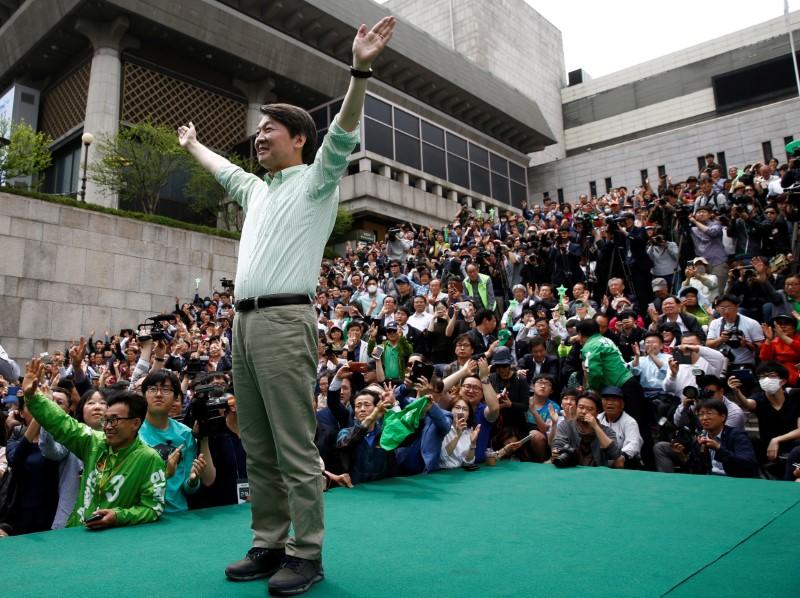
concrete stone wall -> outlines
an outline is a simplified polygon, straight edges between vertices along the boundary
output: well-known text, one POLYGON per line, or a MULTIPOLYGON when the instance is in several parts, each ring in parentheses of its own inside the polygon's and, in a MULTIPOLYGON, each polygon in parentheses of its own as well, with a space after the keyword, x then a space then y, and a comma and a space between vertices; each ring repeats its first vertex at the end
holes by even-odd
POLYGON ((0 193, 0 343, 13 358, 23 362, 36 353, 63 348, 65 342, 95 330, 98 336, 106 330, 118 332, 122 328, 134 328, 146 317, 173 310, 176 296, 189 301, 194 294, 194 278, 200 278, 200 293, 206 295, 224 277, 234 278, 238 241, 122 218, 18 196, 0 193))
POLYGON ((783 138, 787 136, 800 137, 800 100, 795 98, 727 116, 715 118, 684 127, 596 150, 532 168, 528 172, 529 190, 535 202, 540 202, 545 191, 555 198, 559 188, 563 189, 565 202, 574 202, 580 194, 589 194, 590 181, 595 180, 598 194, 605 193, 604 178, 611 177, 613 186, 626 185, 629 189, 640 184, 640 170, 647 169, 652 184, 657 184, 658 165, 664 165, 668 174, 677 182, 698 173, 697 157, 709 153, 725 152, 726 165, 742 167, 748 163, 763 161, 762 142, 771 141, 774 155, 781 161, 785 161, 783 138))
POLYGON ((558 142, 531 156, 533 165, 565 157, 561 88, 567 84, 561 31, 522 0, 452 0, 433 2, 426 0, 389 0, 385 6, 425 31, 444 45, 455 50, 473 62, 536 101, 558 142))

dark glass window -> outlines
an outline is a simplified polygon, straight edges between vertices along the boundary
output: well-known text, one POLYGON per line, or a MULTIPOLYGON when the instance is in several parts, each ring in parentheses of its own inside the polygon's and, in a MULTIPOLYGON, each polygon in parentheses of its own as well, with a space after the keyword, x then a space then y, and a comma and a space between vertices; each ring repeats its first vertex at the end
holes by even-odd
POLYGON ((491 195, 489 172, 488 169, 483 168, 473 163, 470 164, 471 188, 477 192, 489 196, 491 195))
POLYGON ((772 144, 771 141, 766 141, 761 143, 762 147, 763 158, 765 163, 769 161, 773 156, 772 144))
POLYGON ((365 102, 365 114, 379 121, 392 126, 392 109, 389 104, 367 94, 365 102))
POLYGON ((445 154, 444 150, 437 148, 426 143, 422 143, 423 165, 423 171, 429 174, 444 179, 448 178, 447 177, 445 154))
POLYGON ((605 180, 605 186, 606 192, 610 192, 612 187, 612 178, 610 177, 606 177, 605 180))
POLYGON ((419 131, 419 119, 415 116, 402 110, 395 108, 394 118, 395 128, 411 135, 414 137, 418 138, 420 134, 419 131))
POLYGON ((720 167, 721 171, 721 175, 724 179, 727 175, 727 166, 725 152, 717 152, 717 162, 720 167))
POLYGON ((596 181, 590 181, 589 185, 590 189, 590 196, 592 197, 596 197, 597 195, 596 181))
POLYGON ((469 189, 469 174, 467 161, 451 154, 447 154, 448 176, 448 180, 453 183, 469 189))
POLYGON ((407 165, 418 169, 421 167, 420 148, 420 141, 401 132, 395 131, 395 144, 396 160, 407 165))
POLYGON ((447 142, 447 151, 463 158, 467 158, 467 141, 449 132, 448 131, 446 136, 447 142))
POLYGON ((422 121, 421 126, 423 140, 439 147, 444 148, 444 130, 425 121, 422 121))
POLYGON ((519 165, 509 161, 509 170, 510 178, 515 181, 519 183, 526 184, 526 173, 525 168, 519 165))
POLYGON ((659 165, 658 168, 658 173, 659 177, 662 177, 666 175, 666 169, 665 165, 659 165))
POLYGON ((706 164, 705 157, 703 156, 697 156, 697 161, 699 172, 701 172, 706 169, 706 164))
POLYGON ((469 143, 470 153, 470 160, 471 162, 487 168, 489 167, 489 152, 484 149, 474 145, 475 144, 469 143))
POLYGON ((518 183, 512 181, 510 185, 511 189, 511 194, 512 204, 517 207, 521 207, 522 201, 527 199, 527 191, 525 186, 518 183))
POLYGON ((550 194, 549 191, 544 191, 543 194, 543 199, 546 200, 550 198, 550 194))
POLYGON ((499 201, 506 203, 510 203, 509 183, 508 179, 496 173, 491 173, 492 193, 492 197, 499 201))
POLYGON ((509 164, 507 160, 497 155, 492 153, 490 156, 490 162, 491 170, 500 174, 504 176, 508 176, 508 164, 509 164))
POLYGON ((327 106, 313 111, 310 114, 318 130, 327 128, 328 124, 327 106))
POLYGON ((367 117, 365 120, 365 146, 367 151, 371 151, 388 158, 394 159, 393 140, 392 129, 367 117))
MULTIPOLYGON (((558 190, 557 188, 557 196, 559 204, 563 204, 564 202, 564 195, 563 188, 559 188, 558 190)), ((513 191, 513 183, 512 185, 512 193, 513 191)))

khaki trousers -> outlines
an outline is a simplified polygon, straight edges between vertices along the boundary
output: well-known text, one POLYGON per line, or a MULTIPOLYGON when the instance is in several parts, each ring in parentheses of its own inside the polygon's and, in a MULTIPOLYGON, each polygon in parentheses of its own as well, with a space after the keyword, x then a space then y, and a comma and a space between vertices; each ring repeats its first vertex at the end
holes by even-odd
POLYGON ((309 305, 292 305, 258 309, 236 314, 233 327, 233 371, 238 420, 242 441, 247 454, 247 468, 251 499, 253 547, 286 548, 287 554, 311 560, 320 560, 323 538, 323 482, 318 451, 314 443, 316 420, 312 402, 316 369, 317 329, 313 307, 309 305), (290 523, 294 529, 294 538, 289 537, 290 523))

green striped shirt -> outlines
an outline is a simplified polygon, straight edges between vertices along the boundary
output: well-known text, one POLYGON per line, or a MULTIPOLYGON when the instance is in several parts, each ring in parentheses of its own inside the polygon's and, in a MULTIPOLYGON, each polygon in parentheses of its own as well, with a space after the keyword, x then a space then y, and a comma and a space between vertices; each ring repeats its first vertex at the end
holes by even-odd
POLYGON ((318 281, 320 264, 325 246, 335 223, 339 197, 338 184, 348 165, 348 157, 359 140, 359 127, 348 134, 334 119, 312 165, 299 165, 284 169, 272 177, 266 175, 263 180, 231 164, 218 170, 215 176, 230 197, 242 206, 245 217, 240 243, 235 285, 237 297, 242 298, 285 293, 314 295, 318 281))

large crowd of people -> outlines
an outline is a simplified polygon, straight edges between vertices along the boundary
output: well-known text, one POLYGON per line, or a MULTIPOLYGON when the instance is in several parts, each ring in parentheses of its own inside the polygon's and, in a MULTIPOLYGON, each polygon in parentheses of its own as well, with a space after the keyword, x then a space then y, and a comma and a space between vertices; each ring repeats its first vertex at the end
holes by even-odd
MULTIPOLYGON (((329 488, 455 468, 473 469, 506 460, 551 463, 556 467, 589 466, 800 481, 800 391, 795 390, 800 362, 800 283, 790 245, 793 223, 799 219, 795 194, 785 191, 798 177, 796 164, 759 163, 722 170, 709 154, 706 170, 680 183, 662 175, 657 186, 619 187, 599 197, 579 196, 574 203, 545 202, 517 211, 481 213, 464 206, 450 226, 435 230, 404 223, 390 229, 383 241, 347 243, 342 256, 322 261, 315 304, 318 328, 316 406, 320 473, 329 488)), ((78 525, 94 529, 156 521, 164 514, 248 500, 247 457, 241 445, 231 370, 232 323, 237 307, 231 284, 209 296, 176 303, 145 324, 68 343, 62 351, 39 355, 23 368, 0 350, 0 534, 21 534, 78 525)))

